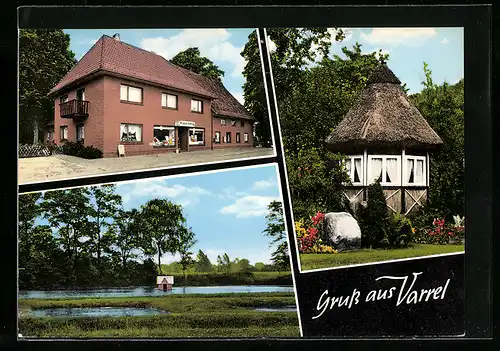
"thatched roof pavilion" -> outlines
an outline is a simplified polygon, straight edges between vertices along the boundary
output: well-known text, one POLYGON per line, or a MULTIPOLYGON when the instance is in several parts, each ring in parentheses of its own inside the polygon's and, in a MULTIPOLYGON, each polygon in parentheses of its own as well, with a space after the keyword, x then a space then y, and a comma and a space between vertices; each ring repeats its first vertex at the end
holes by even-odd
POLYGON ((441 139, 430 126, 415 106, 411 104, 401 87, 401 82, 385 64, 381 64, 374 71, 368 79, 366 86, 350 110, 331 135, 325 140, 327 148, 334 152, 361 151, 368 147, 385 147, 401 149, 410 149, 431 150, 443 143, 441 139))
POLYGON ((418 110, 408 99, 401 86, 401 82, 383 62, 373 72, 369 78, 365 87, 352 107, 331 135, 326 138, 325 143, 328 150, 342 153, 347 156, 346 167, 351 179, 352 185, 345 194, 351 199, 366 200, 366 187, 376 180, 381 181, 389 208, 396 212, 408 213, 422 204, 423 200, 427 199, 427 191, 429 184, 429 152, 443 144, 442 140, 430 126, 418 110))

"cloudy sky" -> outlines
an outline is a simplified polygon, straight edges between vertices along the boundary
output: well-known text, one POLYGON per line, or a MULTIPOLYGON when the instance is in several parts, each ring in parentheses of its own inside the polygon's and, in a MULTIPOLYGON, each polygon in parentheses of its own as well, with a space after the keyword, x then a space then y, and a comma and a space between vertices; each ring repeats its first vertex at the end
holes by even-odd
MULTIPOLYGON (((364 51, 369 52, 380 49, 390 54, 389 66, 402 81, 407 83, 411 94, 420 91, 423 74, 423 61, 427 62, 433 72, 433 79, 438 83, 445 81, 453 84, 463 77, 464 68, 463 57, 463 30, 459 28, 344 28, 347 34, 344 42, 332 44, 332 54, 339 54, 343 46, 350 47, 359 41, 364 51)), ((119 32, 121 40, 136 46, 153 51, 169 59, 179 52, 191 47, 198 47, 202 55, 208 57, 226 73, 222 81, 231 93, 242 102, 244 78, 242 72, 246 62, 240 54, 253 29, 184 29, 180 30, 170 29, 103 29, 81 30, 65 30, 71 37, 71 49, 79 60, 103 34, 112 35, 119 32)))

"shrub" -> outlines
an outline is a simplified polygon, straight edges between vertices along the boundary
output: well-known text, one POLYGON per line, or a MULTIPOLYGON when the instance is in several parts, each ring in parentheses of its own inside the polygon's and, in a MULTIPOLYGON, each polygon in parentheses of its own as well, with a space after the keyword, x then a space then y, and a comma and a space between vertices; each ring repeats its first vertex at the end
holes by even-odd
POLYGON ((325 214, 318 211, 311 219, 311 226, 305 226, 303 220, 295 223, 296 235, 297 235, 299 250, 302 253, 338 253, 333 247, 323 244, 324 239, 324 230, 323 226, 325 214))
POLYGON ((380 183, 378 181, 368 187, 368 193, 367 206, 363 210, 362 206, 358 206, 358 219, 361 223, 360 227, 362 234, 362 245, 366 247, 378 247, 382 246, 388 242, 388 235, 390 228, 390 223, 388 210, 384 193, 380 183))
POLYGON ((400 246, 406 246, 413 241, 413 233, 415 230, 412 225, 410 219, 399 213, 395 213, 392 217, 390 232, 388 237, 389 245, 397 247, 400 246))
POLYGON ((429 243, 436 244, 448 244, 452 242, 456 244, 461 244, 463 240, 464 234, 464 226, 457 226, 446 223, 445 219, 436 218, 433 222, 433 227, 427 231, 429 243))
POLYGON ((63 150, 64 154, 72 156, 79 157, 87 159, 91 159, 102 158, 102 151, 99 149, 92 146, 84 146, 81 142, 76 142, 67 141, 63 146, 63 150))

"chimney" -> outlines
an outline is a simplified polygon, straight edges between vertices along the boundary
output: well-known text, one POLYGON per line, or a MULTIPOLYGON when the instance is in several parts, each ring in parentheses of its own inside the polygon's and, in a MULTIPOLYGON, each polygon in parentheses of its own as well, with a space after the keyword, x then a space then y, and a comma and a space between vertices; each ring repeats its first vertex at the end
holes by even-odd
POLYGON ((113 36, 113 40, 114 39, 118 41, 120 41, 120 37, 119 33, 115 33, 113 36))

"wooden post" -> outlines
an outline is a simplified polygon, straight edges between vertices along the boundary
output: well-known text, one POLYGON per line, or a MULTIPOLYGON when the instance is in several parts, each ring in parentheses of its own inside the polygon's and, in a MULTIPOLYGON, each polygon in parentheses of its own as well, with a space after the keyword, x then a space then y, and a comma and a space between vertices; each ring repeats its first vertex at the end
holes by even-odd
POLYGON ((363 160, 363 201, 367 201, 367 193, 368 175, 368 171, 367 173, 368 167, 368 152, 366 148, 364 149, 363 160))
POLYGON ((176 150, 178 150, 180 145, 179 134, 179 127, 175 127, 175 134, 174 132, 175 136, 174 135, 175 139, 175 144, 174 142, 176 150))
POLYGON ((405 177, 405 171, 404 173, 405 167, 404 168, 405 162, 405 150, 403 147, 402 151, 401 160, 401 178, 400 176, 401 184, 401 213, 404 214, 406 213, 406 202, 404 181, 405 177))

